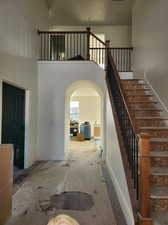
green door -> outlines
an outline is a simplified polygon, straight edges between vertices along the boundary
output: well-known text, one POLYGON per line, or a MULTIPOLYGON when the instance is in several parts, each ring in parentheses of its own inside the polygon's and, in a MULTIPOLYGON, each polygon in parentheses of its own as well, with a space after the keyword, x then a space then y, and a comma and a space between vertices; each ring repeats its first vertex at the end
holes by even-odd
POLYGON ((14 144, 14 166, 20 169, 24 169, 24 153, 25 133, 25 90, 16 87, 6 83, 3 83, 3 87, 2 106, 2 143, 9 143, 14 144))

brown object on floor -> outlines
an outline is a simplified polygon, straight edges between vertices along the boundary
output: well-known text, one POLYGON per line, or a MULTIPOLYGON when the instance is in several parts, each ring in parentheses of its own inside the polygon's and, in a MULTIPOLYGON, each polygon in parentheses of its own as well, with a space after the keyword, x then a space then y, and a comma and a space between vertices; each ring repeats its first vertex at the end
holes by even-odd
POLYGON ((78 133, 77 136, 77 141, 84 141, 84 134, 82 133, 78 133))
POLYGON ((94 127, 94 137, 100 137, 100 127, 94 127))
POLYGON ((10 217, 11 217, 12 209, 12 195, 13 177, 13 145, 2 144, 1 146, 0 144, 0 224, 5 224, 10 217))
POLYGON ((71 217, 66 215, 60 215, 56 217, 51 219, 48 224, 49 225, 79 225, 79 223, 71 217))

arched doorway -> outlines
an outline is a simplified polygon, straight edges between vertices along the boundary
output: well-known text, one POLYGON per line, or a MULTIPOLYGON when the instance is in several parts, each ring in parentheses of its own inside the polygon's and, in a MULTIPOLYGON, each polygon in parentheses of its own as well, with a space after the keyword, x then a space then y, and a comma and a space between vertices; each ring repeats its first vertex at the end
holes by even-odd
POLYGON ((76 119, 78 128, 77 133, 82 133, 81 128, 85 122, 89 123, 90 129, 90 135, 86 137, 86 136, 83 137, 85 140, 88 139, 90 140, 85 141, 85 145, 91 143, 96 145, 101 154, 104 153, 105 146, 104 145, 104 108, 104 95, 100 87, 95 83, 91 81, 87 80, 80 80, 75 82, 68 88, 66 92, 65 107, 65 157, 72 147, 72 142, 71 141, 75 139, 79 142, 78 138, 76 136, 77 134, 73 135, 71 127, 71 120, 76 119), (79 107, 79 114, 73 114, 70 109, 70 105, 73 106, 79 107))

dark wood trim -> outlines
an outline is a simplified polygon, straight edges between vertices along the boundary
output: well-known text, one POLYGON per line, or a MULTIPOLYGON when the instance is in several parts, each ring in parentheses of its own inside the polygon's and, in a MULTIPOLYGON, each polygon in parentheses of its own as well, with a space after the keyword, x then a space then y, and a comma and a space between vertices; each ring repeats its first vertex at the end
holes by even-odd
POLYGON ((91 32, 90 33, 91 37, 92 36, 99 41, 99 42, 105 46, 106 44, 94 34, 91 32))
POLYGON ((90 27, 87 27, 86 31, 87 35, 87 60, 90 60, 90 47, 89 49, 90 45, 90 33, 91 35, 90 29, 91 31, 90 27))
POLYGON ((38 32, 37 30, 38 34, 55 34, 59 33, 64 34, 85 34, 88 32, 84 31, 42 31, 38 30, 38 32))
MULTIPOLYGON (((114 50, 112 49, 117 50, 133 50, 133 48, 132 47, 128 48, 123 48, 125 47, 121 48, 122 47, 118 48, 115 48, 111 47, 107 49, 114 50)), ((106 50, 106 48, 100 48, 93 47, 89 48, 91 49, 95 50, 93 49, 97 50, 98 49, 102 50, 106 50)))
MULTIPOLYGON (((128 103, 127 97, 125 93, 125 91, 121 82, 121 80, 119 74, 117 70, 112 56, 110 52, 109 54, 110 58, 112 66, 113 66, 114 74, 114 75, 116 78, 118 85, 118 86, 120 90, 121 95, 125 105, 127 112, 129 116, 130 121, 135 133, 138 133, 137 129, 134 124, 133 120, 133 116, 129 110, 128 108, 127 101, 128 103)), ((137 134, 137 138, 138 140, 138 136, 137 134)), ((108 50, 109 52, 109 47, 108 50)))

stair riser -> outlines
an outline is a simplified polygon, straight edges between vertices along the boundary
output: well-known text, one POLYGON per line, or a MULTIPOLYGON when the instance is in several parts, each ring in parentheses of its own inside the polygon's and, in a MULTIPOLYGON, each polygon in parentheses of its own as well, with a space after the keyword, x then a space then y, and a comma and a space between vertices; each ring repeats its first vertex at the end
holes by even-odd
POLYGON ((143 117, 156 116, 160 116, 160 112, 158 111, 132 111, 132 114, 137 117, 140 116, 138 117, 143 117))
POLYGON ((124 82, 124 84, 122 81, 122 85, 125 87, 130 87, 131 89, 134 88, 145 88, 146 87, 147 89, 147 85, 143 83, 139 83, 137 82, 133 83, 127 82, 128 83, 124 82))
POLYGON ((143 88, 147 88, 147 86, 143 84, 123 84, 125 90, 126 89, 134 89, 143 88))
POLYGON ((164 120, 142 120, 144 119, 140 120, 136 119, 136 126, 138 127, 153 126, 154 127, 159 126, 166 127, 166 124, 164 120))
POLYGON ((128 101, 145 101, 145 100, 149 101, 152 100, 150 101, 154 100, 153 97, 154 96, 147 96, 149 95, 145 96, 141 95, 136 96, 132 95, 134 96, 127 96, 128 101))
POLYGON ((165 158, 161 157, 152 157, 151 159, 151 163, 152 167, 168 167, 168 157, 163 157, 165 158))
POLYGON ((160 175, 161 176, 152 175, 151 178, 151 184, 157 186, 168 185, 168 176, 164 176, 160 175))
POLYGON ((132 109, 136 109, 134 108, 138 109, 149 108, 153 108, 157 106, 156 104, 152 103, 129 103, 129 105, 132 109))
POLYGON ((131 84, 131 85, 138 84, 144 84, 144 81, 142 80, 122 80, 122 82, 121 80, 122 84, 126 85, 131 84))
POLYGON ((168 199, 153 199, 151 200, 152 206, 152 211, 156 212, 161 211, 167 211, 168 209, 168 199))
POLYGON ((158 142, 151 142, 151 147, 152 151, 167 151, 168 149, 168 142, 164 142, 166 143, 162 142, 163 143, 158 142))
POLYGON ((158 138, 164 138, 168 137, 168 130, 155 130, 141 129, 141 131, 140 129, 141 133, 147 133, 153 137, 156 138, 160 137, 158 138))
POLYGON ((144 89, 140 90, 136 89, 138 90, 126 90, 126 94, 129 94, 127 95, 132 94, 141 94, 139 95, 144 94, 150 94, 151 92, 144 89))

